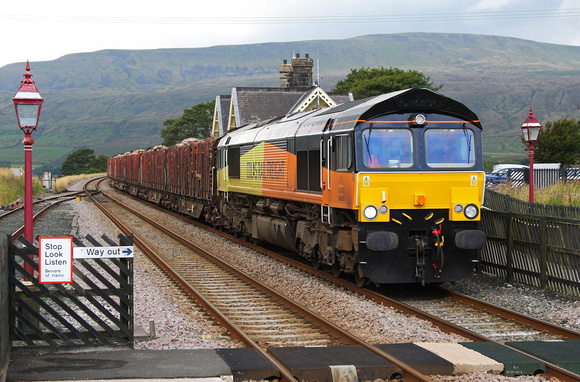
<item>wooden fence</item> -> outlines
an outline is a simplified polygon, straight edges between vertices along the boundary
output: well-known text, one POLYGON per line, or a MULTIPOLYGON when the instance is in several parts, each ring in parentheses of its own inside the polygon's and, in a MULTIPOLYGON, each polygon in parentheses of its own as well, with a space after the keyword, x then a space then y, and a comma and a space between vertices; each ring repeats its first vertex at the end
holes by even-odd
POLYGON ((485 208, 482 214, 482 226, 488 237, 487 243, 480 253, 480 270, 498 276, 509 282, 516 282, 576 296, 580 296, 580 218, 580 209, 539 205, 521 201, 487 190, 485 208))
POLYGON ((514 198, 508 195, 503 194, 490 190, 486 190, 484 206, 489 210, 525 214, 554 217, 559 218, 580 220, 580 208, 578 207, 554 205, 546 205, 538 203, 531 203, 514 198))
MULTIPOLYGON (((59 347, 92 346, 104 345, 127 346, 131 344, 134 338, 133 297, 133 258, 79 259, 73 261, 73 283, 42 284, 24 268, 25 261, 38 273, 38 248, 20 236, 20 245, 10 244, 9 276, 11 296, 10 319, 11 349, 42 346, 59 347), (31 285, 27 285, 24 280, 30 280, 31 285)), ((133 246, 133 238, 119 235, 121 246, 133 246)), ((111 238, 103 236, 107 246, 118 246, 111 238)), ((104 246, 88 235, 87 240, 96 247, 104 246)), ((83 243, 73 237, 73 243, 78 247, 84 247, 83 243)))

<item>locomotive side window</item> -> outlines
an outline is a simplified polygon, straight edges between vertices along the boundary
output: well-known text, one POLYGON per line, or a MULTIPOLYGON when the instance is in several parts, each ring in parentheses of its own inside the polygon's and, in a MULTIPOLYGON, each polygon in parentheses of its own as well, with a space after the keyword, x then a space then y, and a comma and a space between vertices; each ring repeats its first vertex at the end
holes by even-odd
POLYGON ((367 168, 379 168, 383 169, 392 168, 408 168, 413 166, 413 143, 411 131, 404 129, 392 129, 370 128, 363 131, 362 135, 363 145, 363 162, 367 168))
POLYGON ((229 177, 239 179, 240 177, 240 147, 229 147, 227 154, 227 159, 229 167, 229 177))
POLYGON ((334 165, 334 169, 338 171, 347 171, 351 168, 353 159, 352 150, 353 146, 351 136, 349 135, 341 135, 335 137, 333 145, 334 152, 335 156, 334 165))
POLYGON ((466 168, 475 166, 474 132, 468 129, 430 129, 425 132, 425 139, 426 161, 428 166, 434 168, 457 167, 462 167, 466 168))

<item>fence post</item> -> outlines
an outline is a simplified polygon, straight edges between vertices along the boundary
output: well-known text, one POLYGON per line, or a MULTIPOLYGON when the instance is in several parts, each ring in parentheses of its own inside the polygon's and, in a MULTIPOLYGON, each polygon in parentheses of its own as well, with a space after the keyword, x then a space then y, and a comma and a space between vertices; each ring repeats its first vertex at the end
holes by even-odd
MULTIPOLYGON (((130 300, 129 305, 121 301, 121 306, 128 312, 130 313, 130 320, 126 320, 121 315, 121 320, 129 330, 129 336, 127 339, 130 343, 134 343, 134 309, 133 272, 133 259, 130 260, 126 259, 120 259, 121 264, 129 271, 129 274, 122 274, 120 275, 129 287, 126 291, 126 295, 130 300)), ((120 246, 133 246, 134 244, 133 234, 132 233, 128 236, 120 234, 118 237, 120 246)))
POLYGON ((547 285, 548 276, 547 263, 547 220, 546 216, 540 216, 540 235, 539 242, 540 264, 540 284, 542 289, 546 289, 547 285))
POLYGON ((507 223, 506 229, 507 241, 506 264, 507 278, 507 282, 513 282, 513 258, 512 254, 513 250, 513 245, 512 212, 510 211, 507 216, 507 223))

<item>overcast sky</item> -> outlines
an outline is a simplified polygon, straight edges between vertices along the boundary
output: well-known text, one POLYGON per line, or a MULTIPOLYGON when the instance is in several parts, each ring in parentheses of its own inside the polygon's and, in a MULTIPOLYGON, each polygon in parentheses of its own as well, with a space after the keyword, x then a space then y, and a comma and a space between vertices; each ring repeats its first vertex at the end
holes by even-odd
POLYGON ((483 34, 513 37, 550 43, 580 46, 580 0, 247 0, 164 0, 160 1, 106 0, 93 1, 71 0, 27 0, 23 1, 4 1, 0 9, 0 67, 10 63, 30 61, 33 68, 33 62, 52 60, 67 54, 112 49, 194 48, 222 45, 346 38, 369 34, 385 34, 409 32, 433 32, 483 34))

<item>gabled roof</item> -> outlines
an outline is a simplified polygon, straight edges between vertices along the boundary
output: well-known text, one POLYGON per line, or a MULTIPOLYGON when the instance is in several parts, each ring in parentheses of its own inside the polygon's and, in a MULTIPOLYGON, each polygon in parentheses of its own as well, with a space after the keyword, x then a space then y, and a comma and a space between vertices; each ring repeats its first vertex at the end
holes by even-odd
POLYGON ((230 129, 267 120, 299 112, 334 106, 338 104, 352 100, 352 94, 338 94, 331 97, 319 87, 313 87, 305 92, 301 90, 290 88, 253 87, 234 87, 230 96, 216 96, 212 136, 224 136, 230 129))
POLYGON ((228 130, 232 128, 258 122, 287 114, 304 92, 289 88, 261 88, 237 87, 232 89, 230 112, 230 123, 228 130))
POLYGON ((348 102, 353 100, 352 93, 337 93, 332 95, 332 96, 327 93, 320 87, 313 87, 303 94, 303 95, 287 114, 312 110, 329 107, 334 107, 341 103, 348 102))
POLYGON ((348 102, 350 102, 354 101, 354 98, 352 93, 328 93, 328 94, 333 100, 338 105, 348 102))
POLYGON ((217 95, 216 98, 213 121, 212 136, 217 137, 223 136, 227 131, 229 113, 229 109, 231 101, 231 95, 217 95))

